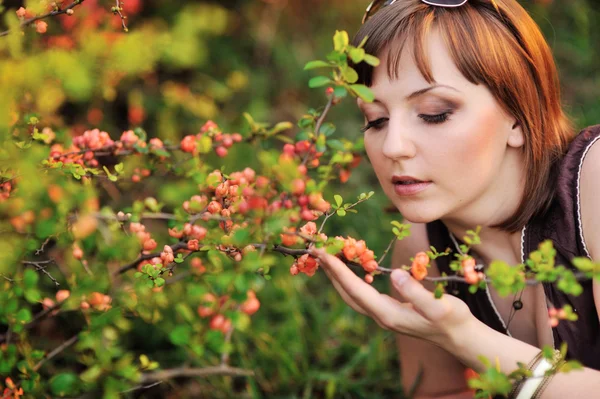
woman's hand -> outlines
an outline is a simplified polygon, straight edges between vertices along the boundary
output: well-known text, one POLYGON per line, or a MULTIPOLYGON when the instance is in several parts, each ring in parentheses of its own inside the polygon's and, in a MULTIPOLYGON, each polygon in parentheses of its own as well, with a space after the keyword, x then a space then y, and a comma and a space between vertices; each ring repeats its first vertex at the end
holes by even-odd
POLYGON ((450 295, 445 295, 440 299, 436 299, 432 293, 426 289, 407 272, 401 269, 394 270, 391 275, 392 283, 396 289, 407 302, 403 303, 385 294, 381 294, 377 290, 355 274, 338 258, 327 253, 322 249, 312 249, 311 254, 316 258, 331 281, 346 303, 356 311, 372 318, 383 328, 399 333, 427 340, 443 347, 449 344, 456 334, 461 334, 474 318, 468 307, 462 300, 450 295))

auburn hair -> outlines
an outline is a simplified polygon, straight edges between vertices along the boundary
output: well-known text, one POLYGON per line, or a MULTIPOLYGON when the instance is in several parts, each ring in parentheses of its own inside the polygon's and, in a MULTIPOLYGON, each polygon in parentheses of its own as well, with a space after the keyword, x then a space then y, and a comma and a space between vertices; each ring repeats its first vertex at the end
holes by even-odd
MULTIPOLYGON (((440 34, 455 64, 468 81, 474 84, 483 84, 488 88, 504 110, 518 121, 525 137, 524 151, 526 172, 524 194, 518 209, 506 220, 491 227, 511 232, 519 231, 532 218, 543 215, 549 208, 555 194, 558 164, 566 152, 575 133, 572 124, 563 111, 557 69, 550 49, 537 24, 516 0, 470 0, 463 6, 452 8, 427 5, 420 0, 401 0, 381 9, 360 28, 353 41, 356 47, 367 36, 364 48, 367 53, 380 57, 386 54, 388 62, 385 66, 390 79, 396 79, 401 54, 406 45, 411 50, 418 69, 429 84, 435 82, 426 52, 425 44, 427 35, 435 28, 440 34)), ((364 62, 354 66, 359 75, 359 83, 372 86, 373 67, 364 62)))

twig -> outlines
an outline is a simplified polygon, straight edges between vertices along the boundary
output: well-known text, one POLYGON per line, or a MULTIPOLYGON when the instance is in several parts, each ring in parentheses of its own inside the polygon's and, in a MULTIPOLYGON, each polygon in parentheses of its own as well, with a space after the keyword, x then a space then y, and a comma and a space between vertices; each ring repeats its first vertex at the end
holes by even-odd
MULTIPOLYGON (((67 11, 71 9, 84 2, 86 0, 76 0, 63 9, 55 10, 48 13, 25 20, 21 22, 20 27, 22 28, 42 19, 62 14, 67 14, 67 11)), ((10 33, 10 29, 0 33, 0 37, 6 36, 10 33)))
MULTIPOLYGON (((141 255, 139 258, 129 264, 124 266, 117 270, 114 274, 116 276, 126 272, 138 266, 137 265, 145 260, 151 259, 155 257, 160 257, 161 252, 157 252, 159 253, 147 254, 141 255)), ((182 249, 187 249, 187 243, 183 242, 179 242, 170 246, 174 253, 175 251, 182 249)))
POLYGON ((163 383, 163 381, 159 381, 146 385, 140 385, 124 391, 119 392, 122 394, 133 392, 138 390, 142 390, 149 389, 155 386, 159 385, 163 383))
POLYGON ((35 267, 37 271, 40 271, 45 274, 54 282, 56 286, 57 286, 61 285, 59 283, 46 269, 47 266, 43 266, 43 265, 47 265, 55 262, 52 259, 51 260, 41 261, 22 261, 23 264, 33 266, 35 267))
MULTIPOLYGON (((316 123, 314 133, 314 137, 318 137, 319 132, 322 125, 333 104, 333 102, 335 98, 334 94, 330 95, 329 99, 324 109, 316 123)), ((307 152, 304 158, 301 163, 301 165, 306 165, 310 156, 310 151, 307 151, 307 152)))
POLYGON ((387 248, 379 259, 378 261, 378 265, 379 264, 383 263, 383 261, 394 243, 398 240, 398 238, 397 236, 392 239, 387 248))
POLYGON ((116 0, 116 6, 112 8, 112 10, 113 14, 118 15, 121 19, 123 30, 128 33, 128 29, 125 23, 125 19, 128 18, 121 13, 122 9, 121 5, 119 4, 122 3, 118 0, 116 0))
MULTIPOLYGON (((231 341, 232 335, 234 328, 235 327, 231 326, 230 327, 227 331, 225 338, 224 345, 225 349, 227 347, 231 341)), ((229 354, 230 353, 225 350, 224 350, 221 356, 221 366, 223 367, 227 367, 229 362, 229 354)))
POLYGON ((35 365, 33 369, 34 371, 38 371, 43 364, 54 357, 59 354, 67 348, 72 345, 78 341, 78 335, 75 335, 55 349, 49 353, 46 357, 41 360, 35 365))
POLYGON ((45 247, 51 239, 53 237, 51 236, 47 238, 39 249, 36 250, 35 255, 39 255, 44 252, 45 247))
POLYGON ((184 368, 186 367, 172 369, 162 370, 150 373, 144 373, 141 378, 141 383, 144 384, 156 381, 161 381, 179 377, 203 377, 216 375, 239 376, 254 376, 254 371, 239 368, 235 368, 228 366, 223 366, 219 366, 200 368, 184 368))

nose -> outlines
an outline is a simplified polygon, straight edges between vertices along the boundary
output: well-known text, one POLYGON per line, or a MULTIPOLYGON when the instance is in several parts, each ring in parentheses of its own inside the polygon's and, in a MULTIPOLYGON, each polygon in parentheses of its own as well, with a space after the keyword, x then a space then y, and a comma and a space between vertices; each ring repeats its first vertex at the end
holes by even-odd
POLYGON ((388 122, 388 127, 383 144, 383 150, 382 148, 383 155, 391 159, 413 158, 416 153, 416 147, 411 134, 411 129, 398 120, 394 121, 390 118, 388 122))

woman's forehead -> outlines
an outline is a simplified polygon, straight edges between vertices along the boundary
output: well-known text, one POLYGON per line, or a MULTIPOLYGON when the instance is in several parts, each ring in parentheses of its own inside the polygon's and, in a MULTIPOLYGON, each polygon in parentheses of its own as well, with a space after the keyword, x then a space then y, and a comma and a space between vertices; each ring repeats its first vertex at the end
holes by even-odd
POLYGON ((468 85, 474 86, 462 74, 454 62, 442 37, 437 30, 433 30, 424 37, 421 57, 425 64, 425 68, 431 72, 432 82, 428 80, 419 65, 412 39, 407 41, 400 51, 400 55, 392 53, 399 50, 392 43, 384 48, 379 55, 380 65, 374 69, 371 89, 376 92, 382 90, 389 86, 399 86, 409 92, 434 84, 450 85, 459 89, 468 85))

